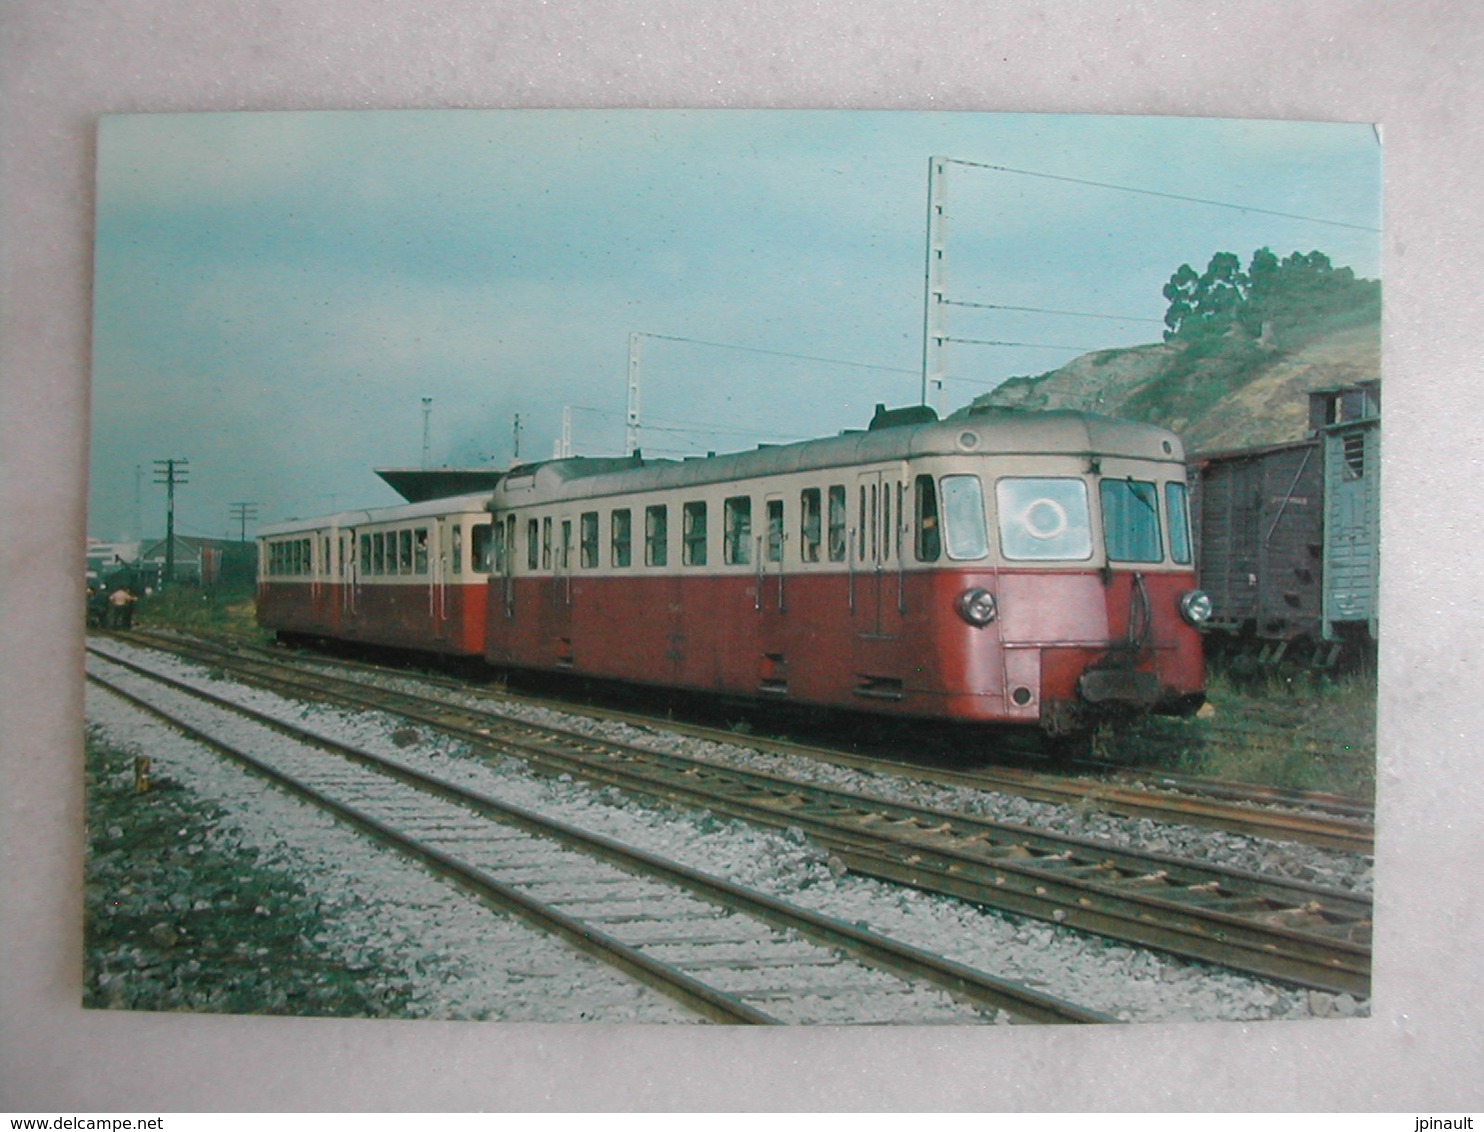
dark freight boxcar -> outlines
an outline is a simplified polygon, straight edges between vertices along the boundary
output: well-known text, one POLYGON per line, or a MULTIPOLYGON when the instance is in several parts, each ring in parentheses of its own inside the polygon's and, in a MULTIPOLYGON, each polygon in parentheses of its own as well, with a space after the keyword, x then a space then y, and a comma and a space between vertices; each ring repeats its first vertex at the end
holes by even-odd
POLYGON ((1309 437, 1302 441, 1204 456, 1192 462, 1190 472, 1200 585, 1213 602, 1210 632, 1259 641, 1265 657, 1275 659, 1297 641, 1312 643, 1317 663, 1334 663, 1343 645, 1375 642, 1378 624, 1380 425, 1379 383, 1365 383, 1310 393, 1309 437))
POLYGON ((1212 629, 1269 642, 1287 642, 1306 637, 1318 640, 1323 606, 1323 455, 1319 438, 1298 442, 1206 456, 1192 467, 1192 484, 1197 502, 1199 584, 1213 600, 1212 629))

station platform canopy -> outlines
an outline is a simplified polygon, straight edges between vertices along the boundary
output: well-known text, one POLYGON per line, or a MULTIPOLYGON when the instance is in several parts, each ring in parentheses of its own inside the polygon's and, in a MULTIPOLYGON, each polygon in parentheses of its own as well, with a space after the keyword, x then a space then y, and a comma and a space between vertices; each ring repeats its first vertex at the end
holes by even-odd
POLYGON ((414 503, 493 490, 505 474, 505 470, 490 467, 458 468, 441 467, 437 468, 374 468, 377 475, 409 503, 414 503))

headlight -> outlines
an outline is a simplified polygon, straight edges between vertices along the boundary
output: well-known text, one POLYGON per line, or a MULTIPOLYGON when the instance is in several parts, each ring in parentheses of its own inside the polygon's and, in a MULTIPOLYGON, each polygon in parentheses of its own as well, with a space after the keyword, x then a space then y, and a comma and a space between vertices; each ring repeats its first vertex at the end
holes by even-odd
POLYGON ((1193 590, 1183 593, 1179 600, 1179 607, 1182 617, 1190 624, 1197 627, 1209 621, 1213 612, 1213 606, 1210 598, 1203 590, 1193 590))
POLYGON ((994 596, 985 589, 976 587, 967 590, 958 597, 955 603, 956 610, 964 620, 975 627, 983 627, 991 623, 997 617, 997 606, 994 596))

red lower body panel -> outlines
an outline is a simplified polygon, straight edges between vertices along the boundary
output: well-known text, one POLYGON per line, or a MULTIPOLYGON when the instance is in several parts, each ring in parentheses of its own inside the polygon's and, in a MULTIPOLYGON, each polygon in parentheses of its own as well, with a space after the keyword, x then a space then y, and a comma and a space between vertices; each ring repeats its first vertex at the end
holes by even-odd
POLYGON ((417 584, 342 585, 274 582, 258 585, 258 621, 263 627, 280 631, 461 656, 482 656, 485 650, 486 603, 489 589, 483 578, 477 583, 434 587, 424 582, 417 584))
POLYGON ((1057 731, 1081 725, 1087 716, 1124 702, 1155 709, 1185 704, 1202 693, 1204 676, 1198 635, 1178 617, 1177 598, 1194 583, 1186 574, 1083 573, 946 570, 844 574, 752 575, 585 577, 497 580, 490 585, 485 656, 495 665, 565 671, 618 680, 917 717, 1041 724, 1057 731), (998 599, 999 617, 981 629, 967 624, 954 609, 957 596, 973 585, 987 589, 998 599))

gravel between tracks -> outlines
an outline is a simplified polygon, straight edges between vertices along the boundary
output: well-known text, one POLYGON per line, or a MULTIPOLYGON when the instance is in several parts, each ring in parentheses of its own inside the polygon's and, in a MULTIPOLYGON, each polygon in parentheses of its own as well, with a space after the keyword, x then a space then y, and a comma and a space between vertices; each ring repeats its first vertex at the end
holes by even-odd
MULTIPOLYGON (((498 927, 445 885, 371 847, 302 804, 268 791, 94 687, 88 690, 88 715, 98 738, 115 748, 151 754, 158 774, 179 787, 191 810, 221 813, 193 845, 242 860, 244 847, 256 850, 256 860, 233 885, 246 889, 270 873, 306 890, 315 923, 307 944, 351 967, 358 993, 316 1005, 295 981, 323 976, 280 961, 281 950, 247 957, 262 1004, 247 1006, 242 989, 215 997, 202 986, 198 940, 183 923, 197 905, 223 899, 219 877, 205 893, 194 887, 208 875, 169 858, 98 847, 127 826, 139 805, 128 790, 96 783, 89 796, 94 853, 89 876, 89 923, 101 929, 88 952, 90 1004, 158 1009, 259 1010, 541 1021, 678 1021, 681 1012, 649 991, 638 991, 535 933, 506 921, 498 927), (140 920, 159 918, 122 944, 108 937, 106 908, 124 886, 140 920)), ((513 802, 733 880, 1131 1021, 1241 1020, 1363 1014, 1367 1005, 1342 996, 1300 991, 849 874, 797 833, 762 830, 710 814, 649 803, 566 779, 537 776, 513 758, 489 766, 470 759, 466 746, 382 714, 305 705, 226 680, 209 670, 113 643, 108 646, 240 703, 282 713, 321 732, 439 772, 513 802)), ((726 759, 778 768, 777 757, 620 726, 586 724, 601 733, 726 759)), ((876 792, 889 788, 945 805, 962 792, 810 764, 799 769, 876 792)), ((1233 835, 1193 832, 1213 858, 1233 835)), ((1003 821, 1023 805, 1036 814, 1043 805, 1007 798, 1003 821)), ((975 813, 996 794, 961 801, 975 813)), ((1170 827, 1123 822, 1154 827, 1151 837, 1171 837, 1170 827)), ((1084 823, 1072 833, 1099 835, 1084 823)))

